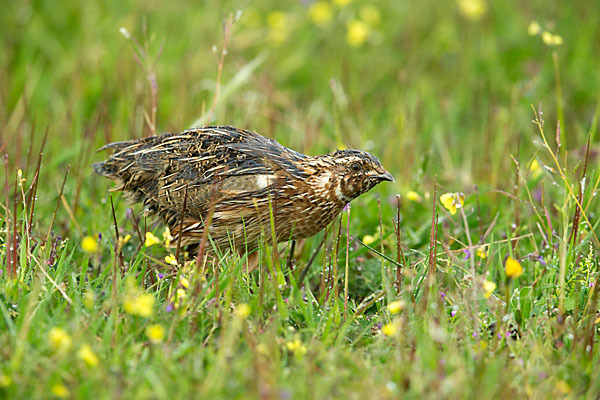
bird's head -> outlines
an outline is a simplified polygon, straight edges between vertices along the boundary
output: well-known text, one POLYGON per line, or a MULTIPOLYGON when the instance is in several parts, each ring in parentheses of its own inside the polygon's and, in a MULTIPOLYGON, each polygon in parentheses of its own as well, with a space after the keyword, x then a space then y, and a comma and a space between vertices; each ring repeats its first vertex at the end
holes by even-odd
POLYGON ((383 181, 394 181, 393 176, 383 168, 379 160, 374 156, 364 151, 347 149, 349 150, 339 150, 329 155, 332 159, 335 170, 334 174, 339 178, 335 191, 335 195, 343 202, 347 203, 370 190, 379 183, 383 181))

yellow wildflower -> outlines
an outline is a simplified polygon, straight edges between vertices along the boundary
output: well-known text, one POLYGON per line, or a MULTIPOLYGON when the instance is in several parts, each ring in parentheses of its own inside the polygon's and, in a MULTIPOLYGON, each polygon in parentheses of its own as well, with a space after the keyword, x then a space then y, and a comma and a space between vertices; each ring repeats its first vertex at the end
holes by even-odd
POLYGON ((508 257, 505 264, 505 272, 507 277, 510 278, 516 278, 522 275, 523 273, 523 269, 520 263, 516 260, 511 257, 508 257))
POLYGON ((598 317, 594 322, 594 324, 599 324, 600 322, 600 317, 598 317))
POLYGON ((171 254, 170 254, 164 258, 165 262, 168 264, 176 266, 178 265, 177 259, 171 254))
POLYGON ((533 20, 534 21, 531 21, 527 29, 528 34, 531 36, 535 36, 540 34, 542 30, 541 26, 540 25, 537 21, 533 20))
POLYGON ((146 293, 136 294, 129 294, 125 296, 124 303, 124 308, 126 312, 132 315, 136 315, 147 318, 151 317, 153 314, 153 307, 155 302, 155 298, 152 294, 146 293))
POLYGON ((167 226, 163 232, 162 237, 166 247, 170 247, 171 242, 173 239, 173 238, 170 233, 170 230, 167 226))
POLYGON ((376 240, 376 238, 374 236, 370 235, 365 235, 362 240, 362 241, 365 245, 369 245, 375 242, 376 240))
POLYGON ((158 324, 154 324, 149 326, 148 326, 145 331, 146 336, 150 339, 151 342, 157 344, 162 342, 164 338, 165 334, 165 331, 162 325, 158 324))
POLYGON ((78 352, 78 357, 89 367, 96 367, 99 363, 99 359, 97 355, 93 351, 89 344, 85 343, 80 348, 78 352))
POLYGON ((333 3, 337 6, 341 8, 342 7, 344 7, 349 4, 352 0, 333 0, 333 3))
POLYGON ((97 240, 93 238, 94 237, 88 235, 88 236, 84 237, 81 243, 81 246, 84 251, 90 253, 97 253, 99 250, 99 246, 97 240))
POLYGON ((480 20, 487 10, 487 3, 483 0, 457 0, 457 3, 459 11, 464 17, 473 21, 477 21, 480 20))
POLYGON ((402 300, 395 300, 387 305, 386 307, 388 311, 392 314, 396 314, 398 313, 404 308, 405 304, 402 300))
POLYGON ((129 234, 127 234, 127 235, 123 237, 119 237, 117 247, 118 245, 118 249, 122 249, 127 242, 131 239, 131 235, 129 234))
POLYGON ((179 278, 179 283, 183 288, 187 289, 189 286, 189 281, 185 277, 181 276, 179 278))
POLYGON ((548 31, 544 31, 542 34, 542 41, 546 44, 550 46, 557 46, 562 44, 563 40, 561 36, 556 34, 556 35, 548 31))
POLYGON ((565 395, 569 394, 571 392, 571 388, 569 384, 566 381, 562 380, 558 380, 555 385, 557 390, 562 394, 565 395))
POLYGON ((66 352, 71 348, 72 342, 71 336, 60 327, 54 327, 49 331, 48 338, 49 342, 53 350, 57 352, 66 352))
POLYGON ((328 25, 332 18, 332 12, 331 7, 329 3, 324 1, 317 1, 310 6, 308 10, 309 16, 313 23, 318 26, 324 26, 328 25))
POLYGON ((70 393, 69 389, 63 384, 61 383, 56 383, 51 386, 50 390, 53 395, 60 398, 65 398, 69 397, 70 393))
POLYGON ((494 282, 485 280, 483 283, 483 287, 485 292, 484 295, 485 298, 489 298, 494 290, 495 290, 497 286, 494 282))
POLYGON ((145 237, 145 241, 144 245, 147 247, 160 243, 160 240, 151 232, 146 232, 145 237))
POLYGON ((422 197, 416 192, 411 190, 407 192, 406 196, 409 201, 420 202, 422 201, 422 197))
POLYGON ((298 356, 304 354, 308 351, 307 350, 306 346, 301 342, 299 338, 297 338, 292 341, 288 341, 286 344, 287 349, 290 351, 294 352, 294 354, 298 356))
POLYGON ((392 336, 396 335, 399 330, 399 323, 396 321, 394 321, 384 325, 381 329, 382 333, 386 336, 392 336))
POLYGON ((368 4, 361 7, 359 13, 361 20, 368 24, 372 26, 376 25, 380 22, 381 18, 379 10, 373 4, 368 4))
POLYGON ((23 173, 21 169, 18 169, 17 172, 17 176, 19 181, 19 185, 21 185, 27 180, 21 176, 23 176, 23 173))
POLYGON ((289 34, 289 30, 290 26, 289 17, 284 13, 280 11, 275 11, 268 14, 267 18, 267 22, 269 29, 268 39, 272 42, 276 44, 280 44, 286 41, 289 34))
POLYGON ((534 158, 531 163, 530 167, 530 171, 534 179, 538 178, 542 173, 542 169, 537 159, 534 158))
POLYGON ((445 208, 448 209, 451 215, 455 215, 458 208, 461 208, 464 204, 465 194, 458 192, 454 193, 446 193, 440 196, 440 200, 445 208))
POLYGON ((346 40, 349 45, 353 47, 358 47, 362 45, 367 40, 369 33, 369 29, 367 25, 363 22, 358 20, 352 20, 347 26, 347 31, 346 40))
POLYGON ((241 303, 236 306, 234 311, 236 315, 243 319, 247 318, 250 315, 251 309, 249 305, 245 303, 241 303))
POLYGON ((476 252, 476 255, 480 258, 485 259, 487 257, 487 253, 484 248, 485 247, 479 247, 476 252))
POLYGON ((0 373, 0 388, 4 388, 10 386, 12 382, 12 380, 9 376, 2 373, 0 373))

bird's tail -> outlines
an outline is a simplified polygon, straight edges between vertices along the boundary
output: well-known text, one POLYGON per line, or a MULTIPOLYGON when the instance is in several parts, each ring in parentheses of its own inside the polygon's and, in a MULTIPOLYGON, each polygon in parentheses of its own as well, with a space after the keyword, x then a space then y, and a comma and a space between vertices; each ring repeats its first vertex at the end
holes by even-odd
POLYGON ((104 176, 114 179, 116 176, 114 168, 114 165, 107 164, 106 162, 100 162, 92 164, 92 167, 95 173, 104 176))

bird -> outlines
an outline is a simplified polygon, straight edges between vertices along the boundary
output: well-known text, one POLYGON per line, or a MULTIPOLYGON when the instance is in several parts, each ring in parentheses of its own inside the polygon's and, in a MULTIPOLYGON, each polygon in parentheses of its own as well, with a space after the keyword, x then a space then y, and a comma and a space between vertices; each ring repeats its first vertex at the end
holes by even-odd
POLYGON ((107 144, 97 151, 112 150, 112 154, 104 161, 92 165, 94 172, 117 182, 111 191, 123 191, 131 201, 144 203, 144 215, 160 217, 168 227, 175 243, 179 241, 183 245, 196 245, 207 239, 215 250, 224 251, 230 247, 244 254, 257 250, 262 236, 269 243, 307 238, 313 236, 333 221, 349 202, 384 181, 394 181, 393 176, 384 169, 377 158, 365 151, 346 149, 318 156, 301 154, 255 132, 228 126, 208 126, 175 133, 166 133, 149 137, 107 144))

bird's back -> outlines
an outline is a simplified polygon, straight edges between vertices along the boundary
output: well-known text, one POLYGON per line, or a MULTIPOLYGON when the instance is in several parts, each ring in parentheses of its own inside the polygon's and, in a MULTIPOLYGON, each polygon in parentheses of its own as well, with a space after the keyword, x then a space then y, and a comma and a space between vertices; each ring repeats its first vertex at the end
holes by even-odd
MULTIPOLYGON (((220 226, 218 218, 212 223, 217 228, 227 225, 225 213, 230 209, 238 220, 249 209, 256 208, 257 199, 262 203, 271 195, 277 197, 277 188, 281 188, 287 176, 301 178, 302 171, 297 167, 297 163, 308 156, 290 150, 275 141, 252 132, 227 126, 217 126, 189 130, 181 133, 169 133, 137 140, 111 143, 101 149, 112 149, 113 153, 107 160, 93 165, 95 172, 118 182, 114 190, 124 190, 134 202, 143 201, 146 215, 160 215, 169 226, 172 232, 178 233, 185 199, 184 243, 198 241, 202 226, 211 209, 223 220, 220 226)), ((216 232, 216 236, 224 236, 221 241, 226 241, 227 233, 216 232)))

